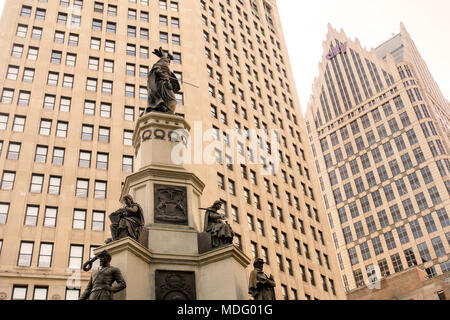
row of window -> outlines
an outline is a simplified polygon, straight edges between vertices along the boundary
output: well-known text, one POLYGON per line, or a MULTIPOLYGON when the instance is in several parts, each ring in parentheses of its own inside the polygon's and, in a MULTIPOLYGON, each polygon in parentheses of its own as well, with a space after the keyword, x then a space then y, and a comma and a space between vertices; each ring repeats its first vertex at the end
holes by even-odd
MULTIPOLYGON (((438 230, 432 212, 422 218, 422 226, 425 226, 428 234, 434 233, 438 230)), ((423 236, 422 227, 418 220, 407 223, 410 227, 414 239, 418 239, 423 236)), ((436 211, 435 215, 437 216, 443 229, 450 224, 448 216, 444 208, 443 208, 436 211)), ((378 221, 382 229, 392 224, 389 221, 388 216, 385 210, 384 210, 377 213, 378 221)), ((373 233, 378 230, 374 217, 372 215, 365 218, 366 226, 369 234, 373 233)), ((357 240, 363 237, 366 235, 362 220, 353 224, 357 240)), ((409 238, 407 234, 405 225, 404 225, 397 228, 397 232, 401 243, 404 244, 409 242, 409 238)), ((344 238, 347 244, 353 242, 353 235, 350 226, 343 228, 344 238)), ((390 208, 391 217, 393 218, 394 222, 399 221, 400 214, 398 205, 395 205, 390 208)), ((395 248, 395 242, 387 241, 386 242, 389 249, 395 248)))
MULTIPOLYGON (((90 42, 90 48, 94 50, 101 50, 102 46, 102 39, 97 37, 91 37, 90 42)), ((110 53, 114 53, 116 44, 114 40, 110 40, 106 39, 104 42, 104 46, 103 50, 110 53)), ((20 44, 14 44, 11 55, 15 57, 21 57, 24 49, 24 46, 20 44)), ((16 36, 21 37, 26 37, 28 32, 28 26, 23 24, 19 24, 16 32, 16 36)), ((27 58, 31 60, 36 60, 39 52, 39 48, 30 46, 28 53, 27 58)), ((55 32, 54 39, 54 43, 64 43, 65 32, 56 30, 55 32)), ((68 43, 71 46, 78 46, 79 40, 79 35, 75 33, 70 33, 68 43)), ((33 27, 31 37, 34 39, 40 40, 42 35, 43 29, 39 27, 33 27)), ((149 59, 149 48, 145 46, 139 46, 139 56, 142 58, 149 59)), ((132 56, 136 56, 136 44, 127 44, 126 54, 132 56)), ((173 52, 172 55, 174 59, 173 62, 176 64, 181 64, 181 53, 173 52)), ((68 54, 68 65, 75 66, 75 59, 72 54, 68 54)))
MULTIPOLYGON (((235 33, 235 29, 233 24, 227 23, 226 19, 222 17, 220 21, 224 29, 228 29, 234 36, 235 33)), ((255 32, 259 31, 264 36, 266 36, 264 28, 258 26, 258 22, 253 21, 255 32)), ((261 44, 262 41, 265 49, 267 49, 267 45, 266 41, 262 40, 259 34, 255 33, 258 44, 261 44)), ((213 8, 209 7, 208 12, 211 18, 209 19, 211 20, 215 20, 215 13, 213 8)), ((216 24, 214 22, 210 21, 209 24, 211 30, 215 33, 217 32, 216 24)), ((205 26, 208 26, 208 18, 202 14, 202 21, 205 26)), ((227 15, 230 20, 233 20, 233 15, 231 11, 227 9, 227 15)), ((241 19, 238 19, 238 24, 241 29, 244 30, 244 24, 241 19)), ((245 26, 245 31, 250 37, 252 33, 248 26, 245 26)), ((235 7, 239 15, 241 15, 241 8, 238 6, 235 7)), ((270 39, 271 43, 275 45, 275 41, 272 35, 270 35, 270 39)), ((249 39, 248 46, 253 50, 253 44, 249 39)), ((241 34, 241 38, 243 43, 247 43, 243 34, 241 34)), ((280 41, 276 41, 277 48, 281 49, 280 41)), ((279 59, 283 64, 284 62, 282 55, 279 55, 279 59)), ((248 16, 244 11, 244 17, 247 22, 248 20, 248 16)), ((206 5, 203 5, 203 2, 201 0, 202 7, 206 12, 206 5)), ((275 49, 274 52, 274 56, 277 57, 278 55, 275 49)), ((225 13, 224 9, 221 8, 221 12, 225 13)), ((269 29, 274 30, 270 26, 269 22, 269 29)))
MULTIPOLYGON (((14 285, 12 291, 11 300, 26 300, 28 293, 28 285, 14 285)), ((32 290, 33 290, 32 296, 32 300, 49 300, 48 294, 49 288, 48 286, 34 286, 32 290)), ((78 288, 67 287, 65 294, 65 300, 78 300, 80 295, 80 289, 78 288)))
MULTIPOLYGON (((92 141, 94 136, 94 125, 83 124, 81 132, 81 140, 92 141)), ((51 133, 53 120, 49 119, 41 119, 40 124, 39 130, 39 134, 42 135, 49 136, 51 133)), ((68 122, 62 121, 57 121, 56 125, 55 134, 56 137, 66 138, 68 131, 68 122)), ((100 142, 109 143, 110 141, 111 129, 108 127, 104 127, 100 126, 98 129, 98 141, 100 142)), ((13 131, 18 132, 24 132, 26 117, 22 116, 15 116, 14 120, 13 131)), ((127 130, 123 130, 123 144, 126 146, 132 146, 132 141, 133 131, 127 130)), ((9 115, 5 114, 0 114, 0 130, 5 130, 7 126, 9 115)))
MULTIPOLYGON (((395 272, 399 272, 404 270, 403 264, 399 253, 390 256, 390 259, 395 272)), ((414 253, 412 249, 405 249, 404 254, 405 258, 409 267, 417 265, 417 262, 414 253)), ((365 286, 364 276, 360 269, 356 269, 353 273, 356 285, 359 288, 365 286)), ((391 274, 386 258, 382 260, 378 261, 378 267, 380 268, 382 276, 387 276, 391 274)), ((430 267, 425 269, 425 270, 430 278, 437 276, 436 265, 430 267)), ((440 264, 441 272, 444 273, 450 271, 450 262, 447 261, 440 264)), ((374 278, 373 269, 373 264, 367 268, 367 278, 374 278)), ((345 282, 348 291, 348 282, 346 277, 344 274, 344 284, 345 282)))
MULTIPOLYGON (((250 141, 250 136, 248 128, 246 127, 242 130, 240 121, 235 120, 234 126, 241 136, 243 133, 246 139, 250 141)), ((266 141, 264 146, 262 139, 258 137, 259 146, 262 151, 267 151, 267 154, 272 154, 271 144, 266 141)), ((293 143, 289 145, 292 146, 296 155, 301 157, 306 161, 304 150, 297 148, 297 144, 293 143)), ((290 156, 288 155, 283 156, 283 152, 279 150, 279 160, 284 163, 285 159, 288 166, 292 167, 290 156)), ((302 142, 300 134, 298 130, 294 134, 294 130, 292 126, 289 126, 290 133, 292 137, 301 143, 302 142)), ((214 118, 219 119, 218 111, 216 106, 212 105, 210 106, 211 116, 214 118)), ((223 124, 228 125, 227 113, 221 110, 220 115, 220 120, 223 124)), ((243 157, 244 144, 240 141, 237 141, 238 150, 243 157)), ((220 145, 220 134, 217 127, 213 127, 215 134, 215 138, 220 145)), ((286 137, 282 136, 282 143, 285 148, 289 148, 286 137)), ((226 132, 223 132, 224 141, 229 147, 229 140, 226 132)), ((261 129, 258 118, 255 116, 255 126, 261 129)), ((238 112, 238 105, 233 100, 233 109, 238 112)), ((267 134, 267 125, 262 121, 262 128, 267 134)), ((278 131, 275 131, 275 137, 280 144, 280 139, 278 131)), ((252 149, 249 148, 249 157, 252 157, 252 149)), ((281 128, 284 129, 281 118, 279 120, 281 128)), ((300 174, 304 175, 300 166, 298 163, 300 174)), ((265 158, 262 157, 263 163, 266 163, 265 158)), ((276 125, 275 118, 273 119, 273 120, 276 125)), ((217 150, 221 152, 221 148, 217 150)), ((307 168, 304 169, 308 172, 307 168)), ((223 163, 221 161, 217 163, 223 163)))
MULTIPOLYGON (((404 179, 407 178, 411 187, 412 191, 414 191, 421 187, 421 184, 416 173, 420 171, 423 178, 424 184, 422 185, 427 185, 434 181, 431 172, 427 165, 416 172, 411 173, 404 177, 402 177, 395 181, 398 193, 400 197, 408 193, 404 179)), ((343 187, 346 201, 350 201, 355 195, 360 194, 377 185, 376 175, 371 171, 365 175, 369 188, 366 190, 362 177, 354 178, 353 180, 356 192, 351 182, 345 183, 343 187)), ((382 183, 402 173, 396 160, 394 160, 389 163, 393 176, 389 176, 384 165, 380 166, 377 170, 380 182, 382 183)), ((345 201, 340 187, 333 190, 333 194, 336 206, 345 201)), ((388 186, 383 187, 386 195, 387 202, 393 201, 394 196, 392 187, 388 186)), ((383 201, 380 197, 378 189, 376 193, 372 192, 372 196, 376 208, 383 204, 383 201), (376 197, 378 200, 374 201, 376 197)), ((403 160, 405 171, 412 168, 412 163, 408 155, 403 158, 403 160)), ((333 176, 333 184, 337 180, 335 176, 333 176)))
MULTIPOLYGON (((51 206, 45 206, 44 215, 41 222, 44 227, 52 228, 56 228, 59 208, 51 206)), ((29 226, 37 226, 39 221, 40 205, 27 205, 24 220, 24 225, 29 226)), ((105 211, 97 210, 92 210, 90 229, 94 231, 103 231, 105 226, 105 211)), ((73 213, 73 219, 72 228, 75 229, 82 230, 86 229, 87 214, 87 210, 83 209, 75 209, 73 213)), ((10 207, 10 203, 0 203, 0 224, 6 224, 8 218, 10 207)), ((39 187, 36 184, 32 187, 39 187)))
MULTIPOLYGON (((328 144, 330 140, 332 146, 335 146, 341 143, 343 143, 350 138, 348 126, 342 126, 339 130, 334 132, 329 135, 329 141, 326 137, 321 139, 321 147, 324 152, 329 149, 328 144), (340 134, 342 142, 339 141, 338 131, 340 134)), ((357 119, 353 120, 350 124, 350 129, 354 136, 361 132, 359 121, 364 129, 362 130, 370 128, 372 124, 369 117, 369 112, 357 119)), ((381 109, 382 107, 385 117, 387 118, 393 115, 394 113, 391 106, 391 101, 386 101, 388 102, 383 103, 381 109)), ((382 117, 379 108, 377 107, 370 112, 372 119, 374 125, 382 120, 382 117)), ((400 96, 395 96, 392 100, 398 112, 404 108, 404 104, 400 96)), ((402 113, 404 114, 400 118, 404 124, 409 123, 408 118, 406 113, 402 113)), ((422 105, 423 110, 428 114, 426 106, 422 105)), ((391 120, 392 126, 395 131, 395 124, 391 120)), ((384 134, 380 134, 380 138, 384 138, 384 134)))
MULTIPOLYGON (((20 156, 21 146, 21 142, 10 142, 8 148, 6 159, 11 160, 18 160, 20 156)), ((34 160, 37 163, 46 163, 47 161, 49 147, 44 145, 37 145, 36 148, 34 160)), ((79 157, 78 166, 81 168, 90 168, 92 159, 92 152, 88 150, 81 150, 79 153, 79 157)), ((108 153, 97 152, 96 156, 96 160, 95 169, 108 170, 109 157, 108 153)), ((122 172, 133 172, 133 156, 122 155, 122 172)), ((63 163, 64 159, 64 152, 59 152, 58 163, 63 163)), ((53 164, 55 164, 55 153, 58 153, 58 150, 64 150, 62 149, 54 148, 54 153, 53 164)), ((3 141, 0 141, 0 155, 3 149, 3 141)))
MULTIPOLYGON (((0 185, 0 190, 7 190, 5 191, 13 190, 15 181, 16 173, 15 171, 10 171, 4 170, 2 175, 2 179, 0 185)), ((29 192, 34 193, 42 193, 43 189, 45 175, 41 174, 32 174, 30 185, 29 192)), ((75 196, 83 198, 87 198, 89 194, 89 179, 77 178, 75 196)), ((99 199, 106 199, 107 195, 107 181, 95 180, 94 187, 94 192, 93 197, 99 199)), ((48 186, 48 194, 53 194, 57 195, 61 193, 60 192, 62 177, 58 176, 50 176, 48 186)))
MULTIPOLYGON (((21 241, 18 258, 17 266, 22 267, 30 267, 32 264, 33 254, 35 245, 34 242, 28 241, 21 241)), ((54 243, 49 243, 41 242, 39 248, 39 252, 37 264, 38 267, 48 268, 51 267, 53 253, 54 243)), ((81 269, 83 257, 84 246, 71 244, 69 253, 68 268, 75 270, 81 269)), ((90 249, 92 257, 93 250, 98 246, 91 246, 90 249)))
MULTIPOLYGON (((86 115, 94 115, 98 112, 101 117, 106 118, 111 118, 112 106, 110 103, 102 102, 100 104, 99 111, 97 111, 96 101, 90 100, 85 100, 83 112, 86 115)), ((31 92, 27 91, 21 90, 18 97, 17 105, 22 106, 27 106, 30 104, 31 92)), ((59 100, 59 111, 64 112, 70 112, 72 101, 70 97, 61 96, 59 100)), ((56 102, 56 95, 46 94, 44 97, 43 108, 45 109, 54 110, 56 102)), ((14 120, 13 131, 19 132, 23 132, 26 118, 25 116, 21 116, 15 115, 14 120)), ((14 94, 14 90, 12 89, 4 88, 1 102, 10 104, 13 102, 14 94)), ((124 120, 135 121, 135 108, 130 106, 124 106, 124 120)), ((9 115, 1 114, 0 117, 0 130, 5 130, 8 122, 9 115)), ((143 114, 145 108, 139 108, 139 115, 143 114)))

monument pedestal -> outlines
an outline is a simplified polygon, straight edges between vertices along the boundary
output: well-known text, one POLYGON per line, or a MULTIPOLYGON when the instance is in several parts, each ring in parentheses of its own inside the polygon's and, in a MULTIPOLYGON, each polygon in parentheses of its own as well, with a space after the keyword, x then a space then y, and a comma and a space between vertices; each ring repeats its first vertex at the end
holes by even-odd
POLYGON ((130 238, 124 238, 96 249, 95 254, 107 249, 112 257, 112 265, 120 269, 127 285, 126 289, 114 295, 114 300, 164 300, 170 298, 174 298, 186 300, 248 300, 248 279, 245 269, 250 262, 249 258, 233 245, 215 249, 203 254, 169 253, 153 252, 130 238))
POLYGON ((174 157, 182 157, 183 149, 180 144, 186 144, 189 137, 189 126, 183 118, 174 115, 152 112, 141 117, 137 122, 133 140, 133 144, 136 150, 135 159, 136 172, 127 177, 123 189, 122 196, 129 194, 142 207, 145 224, 139 243, 129 238, 121 239, 96 249, 95 253, 105 250, 109 251, 112 257, 111 265, 120 268, 128 287, 115 295, 114 299, 135 300, 168 300, 173 299, 196 300, 248 300, 248 278, 246 270, 251 261, 244 253, 232 245, 211 250, 203 232, 203 214, 200 210, 201 206, 201 196, 205 185, 195 174, 186 170, 174 157))

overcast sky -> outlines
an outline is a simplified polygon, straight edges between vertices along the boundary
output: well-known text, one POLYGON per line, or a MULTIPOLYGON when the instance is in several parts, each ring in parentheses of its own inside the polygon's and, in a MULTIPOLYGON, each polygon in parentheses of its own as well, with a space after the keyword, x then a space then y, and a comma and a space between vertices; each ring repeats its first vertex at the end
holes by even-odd
POLYGON ((328 21, 339 31, 341 27, 351 39, 358 38, 363 46, 368 49, 376 47, 400 31, 400 21, 404 23, 423 58, 446 98, 450 101, 450 0, 375 0, 371 1, 363 0, 317 0, 313 1, 299 0, 276 0, 280 15, 302 108, 305 113, 309 100, 314 76, 318 76, 318 65, 323 53, 322 43, 326 38, 328 21))
MULTIPOLYGON (((278 7, 288 48, 302 109, 305 111, 309 100, 313 79, 318 73, 318 63, 323 53, 322 43, 326 37, 328 21, 338 30, 343 29, 350 38, 358 37, 363 45, 368 49, 377 46, 399 32, 400 28, 400 21, 404 22, 406 27, 417 47, 446 98, 450 100, 450 0, 444 0, 312 0, 277 0, 278 7)), ((3 8, 4 0, 0 0, 0 13, 3 8)))

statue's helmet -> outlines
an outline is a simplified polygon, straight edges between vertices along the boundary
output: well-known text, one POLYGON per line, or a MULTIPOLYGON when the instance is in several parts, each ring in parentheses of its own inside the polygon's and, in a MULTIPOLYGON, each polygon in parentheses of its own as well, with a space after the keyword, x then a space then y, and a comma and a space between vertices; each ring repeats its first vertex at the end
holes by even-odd
POLYGON ((103 256, 105 256, 109 262, 110 260, 111 262, 112 257, 110 253, 106 250, 104 250, 98 254, 98 256, 99 258, 103 256))
POLYGON ((222 202, 221 200, 218 200, 214 202, 213 207, 221 207, 223 203, 222 202))
POLYGON ((256 267, 258 265, 264 265, 264 260, 262 258, 258 258, 254 261, 253 266, 256 267))
POLYGON ((131 201, 132 203, 133 201, 133 199, 131 195, 128 194, 123 196, 122 201, 124 201, 125 203, 126 199, 127 199, 131 201))

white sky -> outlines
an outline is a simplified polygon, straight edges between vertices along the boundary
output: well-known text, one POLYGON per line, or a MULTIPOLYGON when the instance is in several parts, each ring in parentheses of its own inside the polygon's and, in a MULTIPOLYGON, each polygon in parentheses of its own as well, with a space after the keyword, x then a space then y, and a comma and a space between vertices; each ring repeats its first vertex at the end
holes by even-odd
POLYGON ((323 53, 322 43, 326 38, 328 21, 338 31, 342 28, 350 39, 358 38, 363 46, 369 49, 377 46, 389 39, 392 35, 400 33, 400 21, 404 23, 419 51, 446 98, 450 101, 450 0, 311 0, 276 0, 281 20, 302 109, 305 113, 309 100, 314 76, 318 76, 318 65, 323 53))
MULTIPOLYGON (((400 21, 403 21, 417 47, 446 98, 450 100, 450 0, 311 0, 277 0, 278 7, 288 48, 302 109, 305 113, 309 100, 313 79, 318 73, 318 65, 323 53, 322 43, 326 37, 328 21, 338 30, 343 29, 350 38, 358 37, 365 48, 376 47, 400 31, 400 21)), ((2 11, 5 0, 0 0, 0 13, 2 11)))

